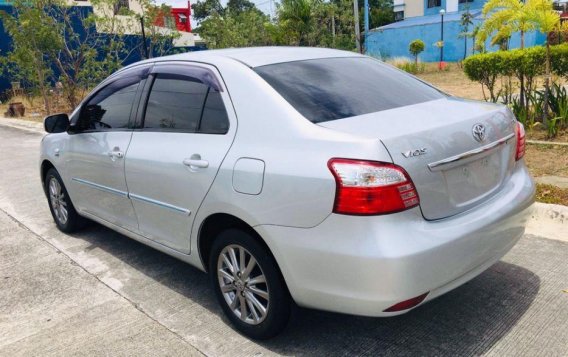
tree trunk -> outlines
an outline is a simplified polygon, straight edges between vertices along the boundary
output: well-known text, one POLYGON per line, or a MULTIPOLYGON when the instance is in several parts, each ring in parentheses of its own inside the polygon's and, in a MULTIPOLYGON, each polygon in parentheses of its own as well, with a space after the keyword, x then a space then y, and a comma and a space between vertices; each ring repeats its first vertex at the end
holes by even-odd
POLYGON ((464 55, 463 59, 465 60, 467 56, 467 36, 464 36, 464 55))
MULTIPOLYGON (((519 78, 520 82, 520 104, 522 108, 526 111, 528 108, 525 104, 525 91, 524 78, 524 74, 522 70, 519 78)), ((520 36, 521 40, 520 47, 522 49, 524 49, 524 31, 520 31, 520 36)))
POLYGON ((550 76, 550 44, 548 39, 550 34, 547 34, 546 51, 546 65, 545 69, 546 73, 545 80, 545 88, 544 103, 542 117, 542 122, 546 128, 548 124, 548 102, 549 98, 550 76))
POLYGON ((331 20, 332 20, 331 26, 332 24, 332 44, 335 49, 336 30, 335 27, 335 17, 333 12, 331 20))
POLYGON ((38 82, 43 101, 44 101, 44 107, 47 115, 51 115, 51 109, 48 94, 47 87, 46 89, 44 74, 42 70, 41 64, 37 64, 37 62, 36 61, 37 69, 36 67, 36 71, 38 78, 38 82))

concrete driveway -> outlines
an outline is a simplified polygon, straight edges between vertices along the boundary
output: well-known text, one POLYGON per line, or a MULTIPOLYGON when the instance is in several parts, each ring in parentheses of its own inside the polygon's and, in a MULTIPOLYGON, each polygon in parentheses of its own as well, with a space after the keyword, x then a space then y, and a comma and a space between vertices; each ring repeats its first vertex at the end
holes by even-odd
POLYGON ((0 355, 191 355, 202 354, 214 356, 269 355, 433 355, 568 356, 568 293, 562 291, 568 288, 568 243, 528 235, 500 262, 471 282, 403 316, 385 319, 362 318, 302 309, 297 310, 292 323, 281 336, 266 342, 253 342, 237 334, 229 327, 215 301, 206 275, 185 264, 96 224, 73 236, 60 233, 52 221, 38 176, 38 151, 41 134, 0 126, 0 355))

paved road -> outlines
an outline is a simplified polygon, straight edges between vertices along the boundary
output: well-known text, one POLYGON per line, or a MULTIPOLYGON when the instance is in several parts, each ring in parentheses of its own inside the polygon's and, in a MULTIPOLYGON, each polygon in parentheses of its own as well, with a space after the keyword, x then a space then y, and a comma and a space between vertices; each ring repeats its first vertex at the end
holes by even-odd
POLYGON ((568 356, 568 294, 562 291, 568 288, 568 243, 527 235, 502 261, 466 285, 406 315, 387 319, 363 318, 299 309, 290 327, 280 336, 270 341, 259 343, 250 341, 231 330, 213 298, 206 276, 194 268, 98 225, 94 225, 82 232, 71 236, 60 233, 53 224, 37 173, 37 159, 41 135, 0 126, 0 355, 78 354, 101 355, 166 355, 203 354, 212 356, 231 355, 435 355, 568 356))

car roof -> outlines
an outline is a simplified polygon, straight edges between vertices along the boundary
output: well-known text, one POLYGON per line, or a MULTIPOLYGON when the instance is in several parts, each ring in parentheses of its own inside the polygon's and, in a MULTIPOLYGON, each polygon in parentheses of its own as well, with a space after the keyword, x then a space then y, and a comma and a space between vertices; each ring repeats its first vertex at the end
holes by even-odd
POLYGON ((197 51, 155 58, 144 62, 158 62, 172 60, 176 60, 199 61, 209 63, 214 63, 216 58, 230 58, 251 67, 256 67, 278 63, 324 58, 351 57, 362 57, 362 55, 354 52, 323 48, 303 47, 285 47, 255 47, 197 51))

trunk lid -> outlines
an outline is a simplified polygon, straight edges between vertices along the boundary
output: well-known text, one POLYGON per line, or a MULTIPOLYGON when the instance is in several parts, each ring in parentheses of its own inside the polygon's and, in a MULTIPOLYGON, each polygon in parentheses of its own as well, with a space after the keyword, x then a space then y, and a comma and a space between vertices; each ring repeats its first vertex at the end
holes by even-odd
POLYGON ((390 153, 393 162, 406 170, 415 184, 420 200, 420 205, 424 218, 430 220, 440 219, 464 212, 487 200, 495 194, 509 178, 515 165, 515 156, 516 144, 514 116, 506 107, 489 103, 477 102, 454 98, 447 98, 394 109, 348 118, 320 123, 324 127, 366 137, 379 139, 390 153), (480 138, 482 130, 485 134, 480 138))

